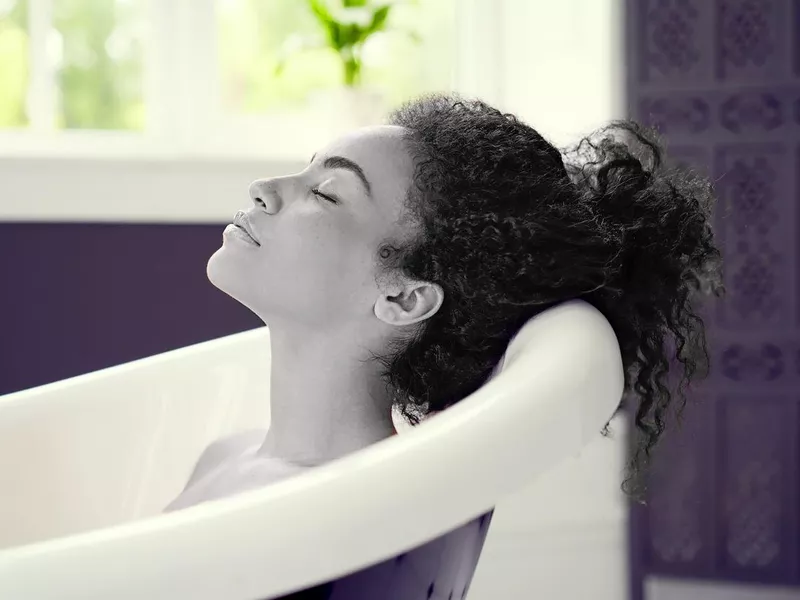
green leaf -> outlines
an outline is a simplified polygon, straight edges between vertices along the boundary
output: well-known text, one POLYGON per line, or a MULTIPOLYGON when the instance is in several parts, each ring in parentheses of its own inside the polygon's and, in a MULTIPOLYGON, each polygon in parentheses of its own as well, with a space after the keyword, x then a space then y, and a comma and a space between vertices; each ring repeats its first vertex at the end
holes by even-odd
POLYGON ((368 0, 343 0, 343 4, 344 8, 359 8, 367 6, 368 0))
POLYGON ((357 24, 352 23, 341 27, 342 37, 341 35, 342 47, 351 47, 356 45, 365 39, 364 30, 357 24))
POLYGON ((389 13, 391 9, 391 5, 385 5, 376 9, 373 13, 370 23, 365 27, 359 29, 357 38, 354 42, 354 44, 363 44, 372 35, 385 29, 389 13))
POLYGON ((343 47, 347 46, 347 35, 346 28, 340 23, 336 21, 333 21, 328 24, 328 29, 330 44, 338 53, 343 47))
POLYGON ((320 22, 325 23, 334 21, 333 15, 331 15, 323 1, 319 0, 307 0, 309 7, 320 22))
POLYGON ((342 24, 337 21, 331 14, 322 0, 307 0, 309 6, 312 12, 325 31, 328 38, 330 47, 339 52, 345 44, 342 29, 342 24))
POLYGON ((381 30, 385 27, 389 13, 392 5, 388 4, 377 9, 373 15, 371 23, 366 28, 367 35, 366 37, 376 32, 381 30))

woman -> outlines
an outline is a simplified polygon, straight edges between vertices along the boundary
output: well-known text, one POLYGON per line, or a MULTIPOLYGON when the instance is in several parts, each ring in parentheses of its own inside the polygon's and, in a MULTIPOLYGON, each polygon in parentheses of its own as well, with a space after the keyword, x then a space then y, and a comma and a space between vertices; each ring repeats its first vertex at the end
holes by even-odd
POLYGON ((413 423, 468 396, 487 380, 515 332, 533 315, 567 299, 580 298, 599 308, 616 330, 626 370, 626 391, 637 400, 636 427, 641 434, 626 486, 629 490, 662 432, 664 413, 683 388, 708 367, 704 327, 695 303, 700 292, 721 294, 721 258, 710 226, 713 198, 708 181, 667 169, 655 135, 630 122, 615 123, 564 156, 529 126, 479 101, 439 95, 414 100, 391 114, 388 125, 353 131, 316 154, 302 172, 251 184, 252 209, 239 213, 225 231, 223 245, 208 261, 209 280, 269 323, 272 344, 271 429, 249 432, 213 443, 202 455, 185 491, 167 510, 257 487, 365 447, 395 433, 390 413, 395 406, 413 423), (680 368, 682 386, 673 394, 665 386, 669 364, 680 368))

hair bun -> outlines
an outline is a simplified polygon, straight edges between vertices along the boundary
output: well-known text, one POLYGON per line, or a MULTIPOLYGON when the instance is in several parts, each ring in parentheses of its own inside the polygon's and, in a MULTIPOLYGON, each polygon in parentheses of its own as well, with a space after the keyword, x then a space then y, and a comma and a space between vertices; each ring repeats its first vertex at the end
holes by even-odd
POLYGON ((664 151, 657 132, 630 121, 617 121, 583 140, 565 154, 565 166, 583 201, 594 204, 599 217, 607 219, 619 248, 619 275, 611 286, 620 292, 636 290, 636 296, 645 296, 666 286, 676 288, 688 279, 694 278, 698 288, 701 283, 696 275, 705 269, 711 247, 697 242, 712 239, 711 221, 714 199, 710 183, 692 172, 667 165, 664 160, 664 151))

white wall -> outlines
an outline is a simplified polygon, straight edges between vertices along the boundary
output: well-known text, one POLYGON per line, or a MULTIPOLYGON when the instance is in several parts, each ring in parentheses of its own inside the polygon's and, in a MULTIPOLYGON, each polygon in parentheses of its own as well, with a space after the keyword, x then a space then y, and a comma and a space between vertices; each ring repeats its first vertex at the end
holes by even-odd
MULTIPOLYGON (((621 0, 461 0, 477 7, 472 17, 460 24, 464 47, 459 66, 460 89, 467 95, 478 95, 525 119, 556 144, 565 145, 611 119, 623 116, 623 78, 621 0)), ((623 434, 618 423, 616 440, 599 437, 579 458, 565 465, 499 506, 471 594, 470 600, 531 600, 537 598, 565 600, 619 600, 627 596, 625 505, 618 488, 623 458, 623 434)), ((247 188, 251 179, 290 172, 303 166, 299 158, 280 163, 259 161, 131 157, 117 152, 115 157, 75 158, 0 158, 0 221, 65 221, 228 222, 236 210, 248 205, 247 188)))
POLYGON ((520 115, 558 146, 567 145, 611 120, 625 116, 624 93, 625 68, 622 17, 622 2, 618 0, 561 0, 557 2, 518 0, 517 5, 522 12, 515 12, 508 22, 507 36, 510 41, 505 62, 506 73, 504 93, 508 109, 520 115), (529 65, 524 73, 519 73, 517 67, 523 61, 529 65))

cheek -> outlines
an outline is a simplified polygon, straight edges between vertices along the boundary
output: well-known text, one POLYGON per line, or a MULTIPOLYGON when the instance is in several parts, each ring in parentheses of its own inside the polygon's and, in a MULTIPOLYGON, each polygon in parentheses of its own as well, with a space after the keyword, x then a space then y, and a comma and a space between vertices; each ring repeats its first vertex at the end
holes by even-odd
POLYGON ((282 236, 280 247, 274 250, 279 255, 271 257, 284 263, 285 274, 300 281, 305 280, 315 287, 326 287, 346 285, 360 287, 374 282, 375 252, 371 240, 364 236, 366 230, 333 223, 309 220, 301 227, 293 228, 290 235, 282 236))

